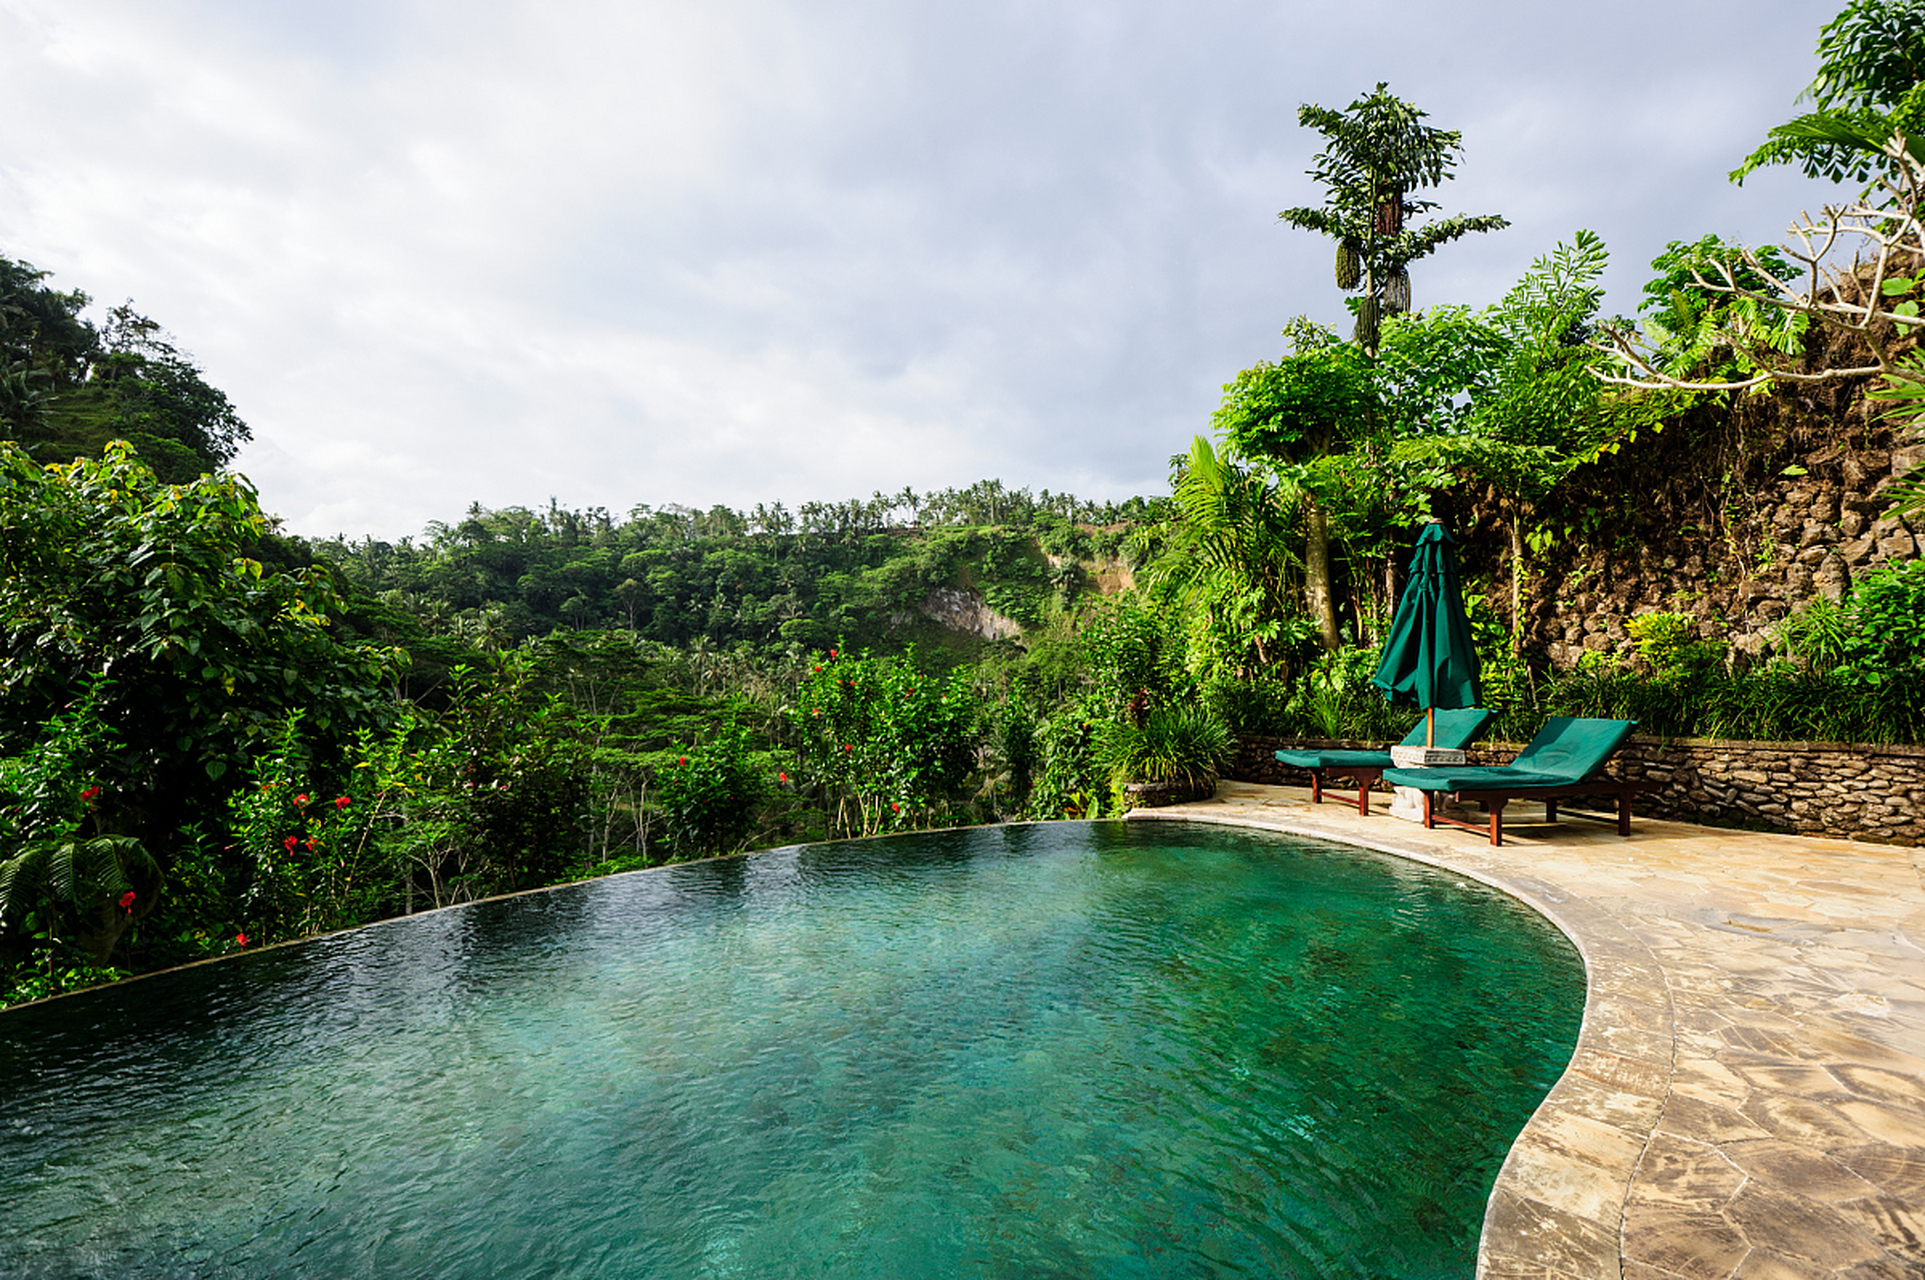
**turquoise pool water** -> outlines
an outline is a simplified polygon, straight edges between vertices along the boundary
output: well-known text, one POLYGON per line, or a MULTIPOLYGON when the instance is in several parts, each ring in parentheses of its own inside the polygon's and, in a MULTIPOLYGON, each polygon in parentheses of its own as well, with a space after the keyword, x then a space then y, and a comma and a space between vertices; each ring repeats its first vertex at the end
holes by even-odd
POLYGON ((1175 823, 1014 826, 805 848, 652 871, 392 923, 0 1015, 0 1273, 29 1277, 980 1277, 1471 1276, 1484 1199, 1508 1145, 1569 1058, 1582 1010, 1582 966, 1562 935, 1499 893, 1411 863, 1309 841, 1175 823))

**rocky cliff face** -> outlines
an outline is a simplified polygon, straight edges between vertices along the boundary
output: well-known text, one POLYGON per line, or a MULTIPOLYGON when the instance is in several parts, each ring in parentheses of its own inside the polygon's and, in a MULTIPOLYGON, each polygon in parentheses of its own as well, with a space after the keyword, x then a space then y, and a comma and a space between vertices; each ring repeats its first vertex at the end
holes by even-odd
POLYGON ((1016 621, 996 611, 976 591, 960 588, 938 588, 929 592, 918 609, 921 614, 951 629, 992 641, 1015 638, 1021 635, 1022 629, 1016 621))
MULTIPOLYGON (((1667 428, 1572 476, 1561 495, 1538 512, 1536 528, 1553 536, 1550 545, 1526 560, 1530 573, 1524 607, 1526 651, 1563 670, 1586 652, 1630 653, 1625 620, 1641 613, 1672 612, 1695 616, 1701 637, 1727 640, 1739 653, 1758 657, 1776 648, 1779 622, 1817 596, 1839 599, 1857 578, 1882 563, 1913 558, 1925 550, 1925 519, 1889 515, 1891 484, 1925 463, 1925 445, 1903 439, 1863 396, 1864 380, 1700 404, 1667 428)), ((1510 533, 1488 499, 1452 521, 1467 526, 1466 569, 1491 586, 1492 603, 1509 613, 1510 533)))

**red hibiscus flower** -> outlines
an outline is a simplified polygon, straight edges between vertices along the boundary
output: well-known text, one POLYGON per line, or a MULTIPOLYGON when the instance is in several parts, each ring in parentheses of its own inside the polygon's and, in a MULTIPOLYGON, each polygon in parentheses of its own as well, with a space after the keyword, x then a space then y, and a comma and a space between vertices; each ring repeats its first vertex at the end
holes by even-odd
POLYGON ((131 913, 132 908, 136 898, 136 893, 130 890, 121 896, 119 903, 122 910, 131 913))

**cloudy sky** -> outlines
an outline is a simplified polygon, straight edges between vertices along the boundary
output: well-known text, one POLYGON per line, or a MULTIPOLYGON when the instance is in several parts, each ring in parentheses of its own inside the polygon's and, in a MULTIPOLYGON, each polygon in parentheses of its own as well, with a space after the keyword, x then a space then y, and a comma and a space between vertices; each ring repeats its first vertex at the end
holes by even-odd
POLYGON ((1505 214, 1512 228, 1446 248, 1413 270, 1415 302, 1493 302, 1534 258, 1582 226, 1600 232, 1613 253, 1611 309, 1633 310, 1646 263, 1668 241, 1710 233, 1775 242, 1793 214, 1827 195, 1788 171, 1724 179, 1812 77, 1815 34, 1843 0, 1621 0, 1608 6, 1539 0, 951 0, 0 0, 0 249, 109 304, 127 298, 170 329, 254 429, 238 464, 295 532, 396 537, 483 505, 790 504, 985 479, 1100 498, 1164 491, 1165 461, 1206 425, 1223 381, 1282 348, 1279 330, 1295 314, 1344 323, 1326 242, 1276 223, 1279 208, 1320 202, 1304 173, 1318 139, 1294 123, 1300 102, 1340 107, 1381 80, 1465 138, 1465 160, 1441 196, 1446 212, 1505 214))

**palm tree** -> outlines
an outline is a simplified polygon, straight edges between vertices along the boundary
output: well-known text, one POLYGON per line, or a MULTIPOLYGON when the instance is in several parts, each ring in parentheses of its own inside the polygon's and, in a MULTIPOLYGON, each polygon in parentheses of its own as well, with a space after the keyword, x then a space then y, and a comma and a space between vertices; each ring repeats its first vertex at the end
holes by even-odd
POLYGON ((1308 629, 1303 613, 1292 608, 1299 560, 1291 548, 1301 495, 1239 464, 1228 452, 1218 453, 1207 438, 1198 436, 1189 453, 1172 459, 1175 515, 1160 554, 1144 570, 1145 585, 1174 597, 1194 617, 1207 620, 1209 634, 1229 639, 1232 660, 1247 677, 1252 666, 1268 669, 1286 660, 1291 643, 1304 638, 1308 629))

